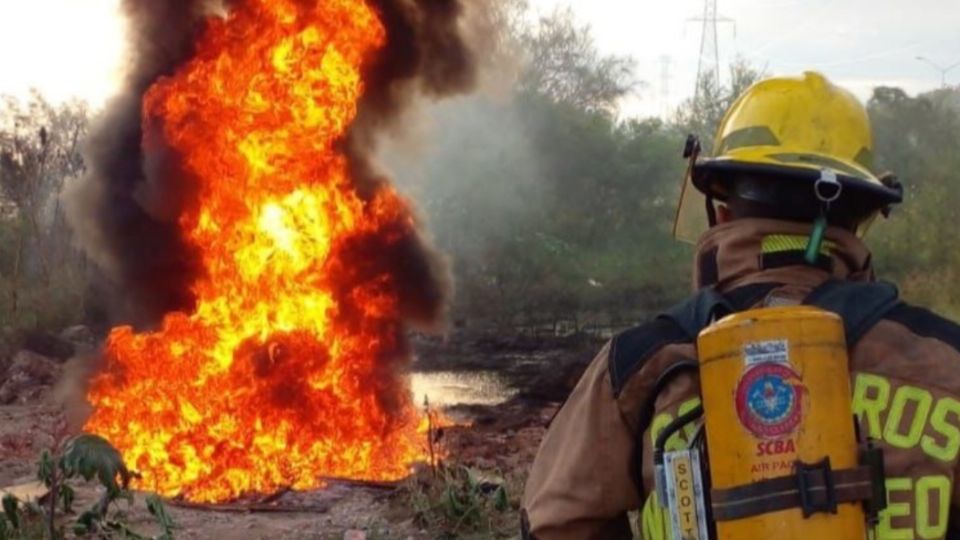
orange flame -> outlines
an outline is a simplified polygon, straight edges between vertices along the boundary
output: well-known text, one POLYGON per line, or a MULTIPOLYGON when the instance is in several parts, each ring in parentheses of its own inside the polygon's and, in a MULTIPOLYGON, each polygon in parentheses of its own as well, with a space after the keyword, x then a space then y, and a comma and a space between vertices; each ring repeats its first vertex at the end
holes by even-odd
POLYGON ((335 148, 354 119, 363 87, 361 64, 385 44, 385 31, 373 10, 362 0, 242 0, 225 19, 212 20, 199 41, 196 56, 171 78, 163 79, 146 94, 143 112, 145 125, 159 129, 195 185, 195 203, 178 220, 185 237, 200 252, 205 273, 192 284, 197 306, 193 312, 168 314, 158 332, 138 334, 128 327, 114 329, 105 347, 106 370, 94 379, 88 396, 95 409, 85 429, 112 440, 129 464, 143 474, 141 487, 198 501, 222 501, 252 492, 267 493, 287 485, 299 490, 320 486, 324 476, 393 481, 408 474, 411 464, 426 457, 405 376, 391 371, 401 348, 397 285, 389 273, 360 272, 365 237, 395 241, 414 230, 408 208, 395 192, 383 186, 372 196, 361 197, 351 181, 346 158, 335 148))

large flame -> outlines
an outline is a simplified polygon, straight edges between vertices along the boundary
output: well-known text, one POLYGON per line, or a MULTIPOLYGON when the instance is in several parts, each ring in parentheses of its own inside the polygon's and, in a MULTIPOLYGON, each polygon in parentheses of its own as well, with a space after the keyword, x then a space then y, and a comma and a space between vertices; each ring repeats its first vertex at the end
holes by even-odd
POLYGON ((397 284, 388 272, 369 271, 372 246, 401 240, 414 226, 406 204, 387 186, 361 197, 350 178, 346 159, 336 148, 355 116, 362 91, 361 64, 383 46, 386 33, 375 12, 362 0, 241 0, 226 18, 211 21, 199 40, 196 56, 173 76, 160 81, 146 95, 143 112, 147 132, 158 132, 194 185, 190 206, 178 220, 185 236, 201 255, 205 273, 192 284, 197 306, 192 313, 168 314, 158 332, 138 334, 128 327, 114 329, 105 347, 106 370, 94 380, 88 396, 95 409, 86 428, 113 441, 130 465, 143 475, 141 485, 166 495, 179 494, 196 501, 222 501, 252 492, 270 492, 286 485, 298 489, 320 486, 325 476, 388 480, 403 477, 424 451, 405 377, 391 371, 401 350, 397 284))

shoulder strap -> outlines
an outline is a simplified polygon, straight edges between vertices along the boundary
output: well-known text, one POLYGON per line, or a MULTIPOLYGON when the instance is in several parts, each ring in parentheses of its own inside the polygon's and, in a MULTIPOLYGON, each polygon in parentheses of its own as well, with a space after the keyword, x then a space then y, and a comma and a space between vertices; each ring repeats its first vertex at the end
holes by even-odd
POLYGON ((717 319, 733 313, 748 309, 757 303, 773 290, 782 285, 777 283, 758 283, 739 288, 723 295, 711 287, 703 289, 690 299, 668 311, 659 317, 672 320, 683 330, 688 338, 695 340, 704 329, 717 319))
POLYGON ((622 333, 613 339, 609 359, 609 371, 615 395, 619 394, 628 379, 642 367, 651 356, 667 345, 694 342, 701 331, 717 318, 750 308, 780 284, 762 283, 742 287, 724 295, 711 288, 702 289, 691 298, 660 315, 650 322, 622 333))
POLYGON ((689 338, 682 328, 670 319, 658 318, 648 323, 626 331, 616 336, 612 341, 608 359, 608 368, 615 397, 618 396, 629 378, 634 374, 659 350, 668 345, 689 342, 689 338))
POLYGON ((898 289, 893 284, 886 282, 852 282, 829 280, 812 291, 803 303, 837 314, 843 319, 848 347, 855 345, 869 330, 901 304, 898 289))
MULTIPOLYGON (((901 303, 886 315, 885 319, 901 324, 918 336, 936 339, 946 344, 960 352, 960 326, 950 320, 936 314, 927 309, 914 306, 905 303, 901 303)), ((956 537, 960 540, 960 534, 956 537)))

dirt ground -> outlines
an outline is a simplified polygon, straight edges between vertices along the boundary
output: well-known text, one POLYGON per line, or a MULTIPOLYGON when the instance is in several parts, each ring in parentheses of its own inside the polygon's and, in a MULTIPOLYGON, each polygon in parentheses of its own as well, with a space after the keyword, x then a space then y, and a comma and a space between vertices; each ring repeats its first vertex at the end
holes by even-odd
MULTIPOLYGON (((417 369, 474 370, 504 369, 510 384, 516 387, 516 397, 498 405, 458 405, 447 408, 445 413, 462 424, 444 429, 440 442, 447 456, 441 472, 424 469, 419 474, 394 486, 375 486, 334 483, 310 493, 287 493, 254 510, 239 504, 235 507, 190 508, 168 500, 168 510, 178 527, 175 539, 353 539, 517 538, 518 508, 525 473, 533 458, 546 425, 559 406, 558 402, 575 380, 590 355, 565 343, 542 349, 498 345, 462 346, 458 354, 450 343, 419 344, 426 350, 417 369), (468 470, 491 486, 490 491, 501 488, 509 504, 494 511, 491 504, 482 508, 491 514, 473 523, 445 515, 444 501, 451 482, 448 472, 468 470), (439 362, 440 357, 461 359, 450 362, 439 362), (538 374, 552 372, 548 381, 538 374), (546 369, 561 364, 563 369, 546 369)), ((27 399, 0 407, 0 489, 36 482, 36 463, 42 450, 51 446, 56 435, 59 407, 53 389, 31 392, 27 399)), ((147 511, 143 494, 137 494, 133 507, 119 502, 127 524, 142 534, 159 534, 159 529, 147 511)), ((99 496, 96 487, 82 487, 78 493, 78 509, 99 496)))

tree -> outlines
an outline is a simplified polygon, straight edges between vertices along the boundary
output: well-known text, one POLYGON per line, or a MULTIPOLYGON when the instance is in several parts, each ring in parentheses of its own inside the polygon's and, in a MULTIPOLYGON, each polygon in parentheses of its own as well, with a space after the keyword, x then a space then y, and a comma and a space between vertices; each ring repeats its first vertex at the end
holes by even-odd
POLYGON ((439 139, 432 152, 409 163, 400 158, 390 165, 422 208, 439 247, 451 257, 457 289, 454 318, 493 321, 503 329, 545 328, 566 320, 579 329, 586 319, 618 326, 633 323, 687 294, 691 248, 674 241, 670 233, 685 167, 681 147, 692 124, 712 131, 724 109, 740 91, 761 76, 759 72, 742 61, 731 67, 731 87, 705 93, 681 122, 655 120, 618 120, 617 103, 636 87, 632 59, 601 54, 588 27, 578 25, 569 10, 556 11, 531 27, 523 27, 523 1, 514 0, 504 3, 508 34, 498 40, 499 45, 518 47, 517 55, 527 59, 514 92, 506 101, 480 96, 434 107, 432 120, 439 139))
POLYGON ((677 112, 674 122, 690 133, 697 135, 704 144, 704 150, 708 152, 712 150, 713 138, 725 113, 738 97, 753 84, 767 76, 765 70, 757 69, 742 58, 738 58, 730 66, 730 80, 727 86, 717 87, 712 79, 703 79, 698 82, 699 88, 696 96, 687 100, 677 112))
MULTIPOLYGON (((38 323, 40 312, 46 311, 52 302, 63 306, 79 304, 69 297, 78 291, 49 290, 55 273, 58 279, 67 279, 68 275, 81 271, 82 265, 68 264, 74 257, 82 258, 72 247, 70 234, 62 213, 59 196, 67 179, 79 176, 85 170, 79 149, 89 125, 86 104, 78 102, 56 105, 50 103, 34 91, 26 103, 8 96, 0 98, 0 200, 6 200, 11 209, 0 224, 0 230, 10 240, 2 245, 4 266, 0 270, 7 279, 2 282, 7 305, 3 312, 15 320, 7 322, 24 322, 23 315, 38 323), (28 274, 34 278, 28 283, 21 278, 28 274)), ((80 276, 69 275, 70 284, 66 289, 78 289, 82 295, 83 287, 80 276)))
POLYGON ((955 152, 960 144, 960 91, 953 89, 939 90, 912 98, 899 88, 881 87, 876 89, 868 104, 875 134, 875 153, 878 159, 877 170, 896 172, 905 188, 905 200, 902 206, 896 209, 888 222, 876 225, 868 238, 874 247, 882 275, 897 279, 906 297, 955 316, 960 316, 960 303, 956 300, 960 291, 960 252, 953 247, 948 232, 956 227, 956 209, 960 204, 960 191, 957 184, 957 173, 960 169, 960 156, 955 152))
MULTIPOLYGON (((521 49, 515 54, 526 59, 514 94, 504 101, 478 96, 462 102, 436 106, 433 116, 436 132, 442 134, 431 155, 421 156, 414 166, 391 163, 400 178, 420 178, 406 181, 408 191, 418 200, 439 247, 451 256, 458 293, 453 312, 455 318, 492 320, 502 328, 555 327, 560 320, 580 328, 586 316, 612 324, 627 324, 685 294, 689 248, 672 241, 670 230, 685 165, 680 155, 686 133, 672 124, 656 120, 619 121, 616 117, 617 103, 636 87, 632 59, 601 54, 588 27, 578 25, 569 10, 555 11, 531 27, 507 25, 512 33, 498 41, 521 49)), ((508 2, 506 20, 522 20, 522 2, 508 2)))
POLYGON ((599 54, 590 27, 577 25, 571 9, 555 10, 550 16, 541 18, 536 26, 523 32, 519 40, 529 61, 520 79, 520 90, 548 97, 555 102, 568 104, 580 110, 612 112, 616 110, 619 100, 636 89, 638 83, 634 75, 634 60, 628 57, 599 54))

